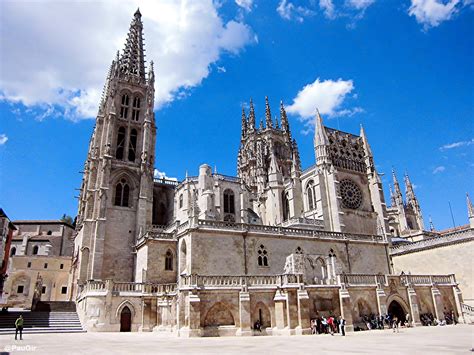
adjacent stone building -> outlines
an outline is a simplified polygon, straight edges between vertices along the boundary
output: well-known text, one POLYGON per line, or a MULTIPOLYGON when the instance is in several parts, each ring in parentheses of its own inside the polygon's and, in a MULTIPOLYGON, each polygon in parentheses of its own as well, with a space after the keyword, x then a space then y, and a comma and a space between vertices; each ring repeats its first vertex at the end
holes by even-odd
POLYGON ((30 221, 13 221, 16 228, 12 236, 7 273, 8 277, 5 282, 4 293, 6 305, 12 307, 31 308, 35 292, 39 292, 42 301, 68 301, 71 297, 70 286, 71 282, 70 277, 74 232, 74 227, 68 223, 60 220, 32 220, 30 221))
POLYGON ((257 115, 251 101, 249 113, 242 111, 241 145, 237 157, 237 177, 217 174, 206 164, 201 165, 197 176, 187 176, 181 183, 153 178, 156 131, 154 108, 154 63, 145 68, 141 14, 137 10, 132 21, 124 50, 111 64, 85 164, 80 196, 71 274, 71 289, 83 324, 91 331, 170 331, 182 336, 230 335, 251 335, 254 322, 259 320, 266 334, 303 334, 309 332, 310 319, 327 315, 344 316, 348 329, 363 327, 365 316, 390 313, 403 319, 408 312, 415 325, 420 324, 420 314, 430 313, 440 320, 452 312, 462 322, 462 297, 454 275, 395 274, 389 251, 392 235, 403 235, 408 229, 423 230, 421 211, 412 188, 407 188, 408 204, 404 206, 397 182, 396 195, 391 208, 386 207, 380 178, 375 166, 374 157, 363 128, 358 135, 326 127, 321 116, 317 113, 314 141, 315 165, 302 170, 297 143, 292 136, 285 108, 281 103, 279 120, 273 121, 267 98, 263 120, 257 128, 257 115))

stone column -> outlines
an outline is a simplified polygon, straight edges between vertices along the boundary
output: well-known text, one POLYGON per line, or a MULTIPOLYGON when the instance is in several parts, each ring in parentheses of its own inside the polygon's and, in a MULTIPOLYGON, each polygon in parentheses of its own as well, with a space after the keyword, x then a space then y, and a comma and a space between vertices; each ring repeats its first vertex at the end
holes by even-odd
POLYGON ((253 335, 251 327, 252 325, 251 320, 250 297, 249 292, 239 292, 239 307, 240 327, 236 334, 238 336, 249 336, 253 335))
POLYGON ((298 335, 307 334, 311 334, 310 323, 309 296, 306 290, 297 290, 298 320, 298 325, 296 329, 296 334, 298 335))
POLYGON ((455 305, 457 316, 457 321, 460 323, 466 323, 466 322, 463 315, 462 308, 462 300, 463 300, 461 291, 458 286, 453 286, 453 290, 455 305))
POLYGON ((387 313, 387 297, 383 289, 378 287, 377 286, 376 293, 377 303, 378 311, 379 315, 386 315, 387 313))
POLYGON ((413 326, 421 326, 420 315, 419 310, 418 299, 415 290, 410 286, 408 286, 407 289, 408 301, 409 299, 410 312, 413 326))
POLYGON ((432 297, 435 311, 435 317, 439 320, 443 320, 445 319, 444 314, 444 307, 442 299, 442 296, 439 290, 436 286, 437 285, 433 285, 431 288, 432 297))
POLYGON ((140 331, 145 332, 147 332, 151 331, 150 324, 151 301, 152 300, 146 299, 148 298, 143 298, 142 301, 142 323, 140 327, 140 331))
POLYGON ((277 290, 277 291, 274 298, 275 316, 275 325, 274 330, 280 331, 284 329, 286 324, 285 315, 285 307, 287 298, 286 294, 282 294, 281 290, 277 290))
POLYGON ((295 330, 298 325, 298 302, 296 290, 286 290, 286 313, 287 327, 292 335, 295 334, 295 330))
POLYGON ((341 316, 345 319, 346 323, 346 331, 353 331, 354 329, 352 314, 352 304, 350 294, 347 289, 343 286, 339 289, 340 306, 341 316))

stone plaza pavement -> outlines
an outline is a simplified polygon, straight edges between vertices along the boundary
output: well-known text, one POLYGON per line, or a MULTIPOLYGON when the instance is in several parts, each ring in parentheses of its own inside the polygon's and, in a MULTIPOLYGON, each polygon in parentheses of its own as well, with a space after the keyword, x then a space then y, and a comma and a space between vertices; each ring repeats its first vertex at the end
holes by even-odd
POLYGON ((334 354, 338 353, 353 354, 368 354, 372 353, 395 354, 447 354, 462 353, 466 354, 472 351, 474 339, 474 325, 457 325, 441 327, 422 327, 403 329, 397 334, 390 330, 349 333, 346 337, 325 335, 300 336, 262 337, 191 338, 185 339, 167 336, 157 333, 88 333, 66 334, 39 334, 25 335, 23 341, 14 341, 12 336, 0 335, 0 354, 10 353, 19 354, 28 352, 38 354, 177 354, 307 354, 311 353, 334 354), (20 349, 14 346, 25 348, 20 349))

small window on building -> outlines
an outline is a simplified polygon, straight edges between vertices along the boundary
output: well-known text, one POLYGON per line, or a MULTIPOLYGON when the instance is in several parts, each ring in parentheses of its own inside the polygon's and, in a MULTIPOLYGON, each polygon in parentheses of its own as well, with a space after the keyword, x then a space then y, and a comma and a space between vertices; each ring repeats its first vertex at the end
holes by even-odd
POLYGON ((313 180, 311 180, 308 184, 306 190, 307 199, 308 203, 308 210, 310 211, 314 209, 315 208, 315 204, 314 185, 313 180))
POLYGON ((23 285, 19 285, 17 288, 17 292, 18 294, 22 294, 24 291, 24 287, 23 285))
POLYGON ((31 262, 28 262, 27 265, 28 268, 32 267, 31 266, 31 262))
POLYGON ((132 120, 137 121, 139 120, 140 108, 140 97, 134 97, 133 101, 132 114, 132 120))
POLYGON ((125 142, 125 132, 126 132, 124 127, 120 127, 118 131, 117 137, 116 154, 116 158, 120 160, 122 160, 124 156, 125 142))
POLYGON ((183 206, 183 197, 182 193, 179 197, 179 208, 182 208, 183 206))
POLYGON ((295 254, 304 254, 303 250, 302 248, 298 246, 295 251, 295 254))
POLYGON ((50 229, 47 233, 47 235, 52 235, 52 231, 50 229))
POLYGON ((258 265, 261 266, 268 266, 268 254, 264 246, 265 245, 260 245, 260 246, 257 252, 258 254, 258 265))
POLYGON ((115 192, 115 198, 114 203, 117 207, 118 206, 128 207, 129 203, 129 197, 130 189, 128 184, 126 180, 125 179, 121 179, 119 183, 116 185, 115 192))
POLYGON ((64 285, 61 289, 61 294, 67 294, 67 287, 65 286, 64 285))
POLYGON ((64 264, 60 264, 60 269, 63 269, 64 268, 64 264))
POLYGON ((10 252, 10 256, 12 256, 16 255, 16 247, 13 247, 10 252))
POLYGON ((121 103, 120 118, 127 119, 128 115, 129 105, 129 97, 126 93, 122 96, 121 103))
POLYGON ((132 129, 130 133, 129 147, 128 154, 128 159, 129 161, 134 162, 136 157, 137 139, 138 134, 136 129, 132 129))
POLYGON ((48 267, 48 263, 44 263, 44 269, 47 269, 48 267))
POLYGON ((228 189, 224 191, 224 213, 236 214, 235 213, 234 193, 232 190, 228 189))
POLYGON ((33 248, 33 253, 32 251, 33 255, 37 255, 39 250, 39 248, 36 244, 33 248))
POLYGON ((174 270, 173 269, 173 254, 169 249, 166 253, 165 260, 165 270, 170 271, 174 270))
POLYGON ((283 221, 287 221, 289 219, 290 215, 290 209, 289 202, 288 193, 283 191, 282 194, 282 198, 283 216, 283 221))
POLYGON ((42 294, 45 294, 46 292, 46 286, 42 286, 42 294))

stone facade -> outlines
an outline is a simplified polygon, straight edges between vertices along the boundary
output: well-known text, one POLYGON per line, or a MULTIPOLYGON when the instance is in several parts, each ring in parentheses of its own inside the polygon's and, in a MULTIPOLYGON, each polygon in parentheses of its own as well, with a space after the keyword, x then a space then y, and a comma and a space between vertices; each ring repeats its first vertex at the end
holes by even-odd
MULTIPOLYGON (((363 327, 363 317, 372 314, 395 313, 401 318, 410 313, 415 325, 420 324, 420 309, 443 320, 445 312, 453 312, 462 321, 461 296, 454 276, 394 275, 389 250, 391 245, 390 218, 373 155, 363 128, 358 136, 324 126, 321 115, 317 114, 314 147, 316 164, 303 171, 301 167, 297 143, 292 137, 284 106, 280 105, 280 121, 272 121, 269 102, 266 98, 265 119, 257 129, 255 108, 251 102, 249 116, 243 109, 241 140, 237 161, 238 177, 217 174, 206 164, 200 165, 198 176, 187 176, 181 183, 153 178, 155 144, 154 89, 153 64, 145 72, 141 15, 138 10, 133 17, 124 51, 112 63, 106 83, 86 161, 80 196, 71 277, 71 288, 83 324, 91 331, 171 331, 181 336, 252 335, 256 319, 262 324, 264 334, 305 334, 309 332, 310 319, 325 315, 342 315, 346 320, 348 329, 363 327)), ((411 211, 418 217, 416 228, 424 228, 412 188, 407 194, 411 211)), ((410 215, 402 204, 400 192, 397 211, 410 215)))

